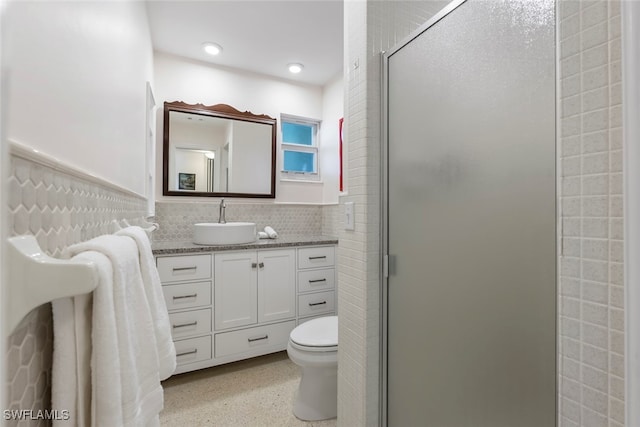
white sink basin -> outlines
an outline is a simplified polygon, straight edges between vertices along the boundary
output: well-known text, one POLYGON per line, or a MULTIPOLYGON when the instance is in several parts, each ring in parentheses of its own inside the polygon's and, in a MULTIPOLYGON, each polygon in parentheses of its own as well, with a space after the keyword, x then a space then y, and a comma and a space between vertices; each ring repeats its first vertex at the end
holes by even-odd
POLYGON ((224 224, 216 223, 198 223, 193 225, 193 241, 195 244, 208 245, 218 245, 235 244, 250 243, 256 241, 256 224, 247 222, 229 222, 224 224))

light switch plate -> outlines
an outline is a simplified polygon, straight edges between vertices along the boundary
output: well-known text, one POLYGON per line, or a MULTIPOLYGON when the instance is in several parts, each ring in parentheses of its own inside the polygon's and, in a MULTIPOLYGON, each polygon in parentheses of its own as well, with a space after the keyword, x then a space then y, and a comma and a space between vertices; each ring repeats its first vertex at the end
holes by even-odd
POLYGON ((355 230, 354 206, 354 202, 346 202, 345 205, 345 218, 344 216, 345 224, 345 230, 355 230))

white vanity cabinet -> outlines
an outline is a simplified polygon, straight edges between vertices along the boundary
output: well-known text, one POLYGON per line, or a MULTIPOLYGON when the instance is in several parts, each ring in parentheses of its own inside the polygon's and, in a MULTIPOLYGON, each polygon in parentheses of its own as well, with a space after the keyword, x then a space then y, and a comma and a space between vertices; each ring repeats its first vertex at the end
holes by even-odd
POLYGON ((172 333, 178 356, 178 367, 175 373, 181 373, 279 351, 286 350, 290 332, 296 325, 310 318, 335 314, 335 245, 321 246, 306 246, 295 248, 224 250, 205 253, 170 255, 157 255, 156 258, 172 328, 172 333))
POLYGON ((210 366, 213 355, 212 300, 212 254, 194 254, 192 255, 165 256, 157 257, 157 267, 161 279, 164 297, 169 314, 173 340, 176 348, 177 364, 176 374, 210 366))
POLYGON ((296 249, 274 249, 228 253, 214 253, 215 313, 214 327, 215 331, 214 353, 215 357, 230 361, 285 349, 290 331, 295 327, 296 311, 296 249), (226 332, 228 329, 251 326, 251 327, 226 332))
POLYGON ((302 323, 311 318, 335 314, 336 308, 335 283, 336 278, 335 267, 335 246, 319 246, 315 247, 298 248, 297 252, 298 314, 298 323, 302 323))
POLYGON ((215 331, 236 327, 295 318, 296 314, 295 249, 276 249, 272 250, 215 254, 215 331))

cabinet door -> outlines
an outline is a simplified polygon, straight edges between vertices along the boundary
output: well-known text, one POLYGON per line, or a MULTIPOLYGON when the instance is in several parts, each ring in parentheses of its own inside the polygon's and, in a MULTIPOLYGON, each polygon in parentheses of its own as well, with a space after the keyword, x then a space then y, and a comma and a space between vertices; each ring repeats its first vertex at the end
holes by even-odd
POLYGON ((295 249, 281 250, 259 251, 258 256, 258 322, 266 322, 296 317, 296 291, 295 280, 296 276, 295 265, 295 249))
POLYGON ((214 325, 216 330, 255 324, 257 320, 256 308, 257 304, 257 258, 256 251, 246 252, 215 254, 214 269, 214 325))

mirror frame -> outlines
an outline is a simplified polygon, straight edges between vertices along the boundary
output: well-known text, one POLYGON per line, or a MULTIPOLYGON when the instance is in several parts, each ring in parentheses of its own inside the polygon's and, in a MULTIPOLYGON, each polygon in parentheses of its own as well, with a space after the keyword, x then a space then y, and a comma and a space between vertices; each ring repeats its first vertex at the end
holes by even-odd
POLYGON ((255 198, 275 198, 276 168, 276 144, 277 120, 267 115, 257 115, 248 111, 242 112, 227 104, 218 104, 210 106, 206 106, 202 104, 188 104, 181 101, 164 102, 163 145, 163 195, 168 196, 207 197, 232 197, 255 198), (271 189, 270 193, 246 193, 224 192, 187 192, 183 191, 169 190, 169 117, 171 111, 203 115, 213 117, 223 118, 269 125, 272 127, 271 135, 272 139, 271 152, 272 156, 271 169, 271 189))

